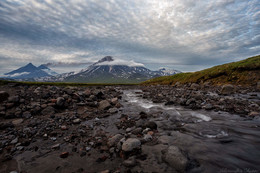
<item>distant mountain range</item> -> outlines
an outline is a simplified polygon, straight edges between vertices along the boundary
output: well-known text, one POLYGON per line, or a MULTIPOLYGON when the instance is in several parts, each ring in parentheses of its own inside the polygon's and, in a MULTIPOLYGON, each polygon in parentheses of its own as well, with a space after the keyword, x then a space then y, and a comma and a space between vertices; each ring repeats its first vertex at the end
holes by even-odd
POLYGON ((124 61, 116 59, 110 56, 106 56, 97 62, 78 72, 73 72, 58 74, 53 71, 44 65, 37 67, 30 63, 27 65, 11 72, 5 74, 5 77, 8 78, 24 80, 44 81, 61 82, 73 82, 96 83, 138 83, 155 77, 172 75, 180 72, 180 71, 162 68, 157 71, 153 71, 146 68, 141 64, 136 63, 131 61, 124 61))
POLYGON ((31 63, 28 64, 22 67, 8 73, 5 73, 4 76, 6 78, 21 80, 34 80, 36 78, 40 78, 52 76, 56 75, 58 74, 47 67, 43 65, 41 65, 38 67, 35 66, 31 63))

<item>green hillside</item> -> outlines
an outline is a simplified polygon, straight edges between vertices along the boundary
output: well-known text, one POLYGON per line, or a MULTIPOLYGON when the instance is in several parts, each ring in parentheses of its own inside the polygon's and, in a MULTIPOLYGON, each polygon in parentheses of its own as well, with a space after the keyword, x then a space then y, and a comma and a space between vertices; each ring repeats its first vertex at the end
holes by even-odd
POLYGON ((169 85, 173 85, 177 82, 182 83, 180 84, 191 83, 196 83, 200 84, 201 83, 210 82, 210 84, 217 85, 225 84, 230 83, 228 84, 245 85, 256 85, 257 82, 260 81, 260 55, 236 62, 229 63, 212 67, 201 71, 185 73, 182 73, 171 76, 167 76, 155 78, 149 80, 142 83, 146 85, 155 84, 169 85))

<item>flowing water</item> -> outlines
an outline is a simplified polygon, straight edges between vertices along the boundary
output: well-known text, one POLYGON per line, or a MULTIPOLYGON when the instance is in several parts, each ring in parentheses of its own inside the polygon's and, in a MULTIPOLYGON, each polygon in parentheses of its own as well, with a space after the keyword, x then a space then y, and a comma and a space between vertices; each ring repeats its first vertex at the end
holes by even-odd
POLYGON ((258 172, 260 169, 260 119, 250 119, 223 112, 205 111, 202 110, 196 111, 176 106, 166 106, 163 104, 157 104, 142 98, 142 90, 125 90, 123 97, 124 112, 131 116, 137 116, 142 110, 152 116, 151 120, 157 122, 159 136, 167 140, 168 145, 176 145, 188 154, 190 158, 197 160, 200 164, 200 171, 209 172, 230 172, 234 171, 241 172, 258 172))

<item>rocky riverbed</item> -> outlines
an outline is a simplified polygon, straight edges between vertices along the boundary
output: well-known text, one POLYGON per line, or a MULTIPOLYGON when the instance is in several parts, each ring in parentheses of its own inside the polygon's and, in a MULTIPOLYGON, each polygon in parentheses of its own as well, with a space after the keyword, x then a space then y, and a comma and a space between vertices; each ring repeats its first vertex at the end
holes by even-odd
POLYGON ((11 83, 0 87, 0 172, 21 172, 25 173, 44 172, 101 172, 105 173, 126 172, 209 172, 251 171, 259 172, 260 140, 260 120, 259 116, 260 110, 260 94, 258 88, 244 88, 237 86, 227 85, 220 87, 202 86, 195 84, 183 86, 110 86, 76 87, 41 86, 30 86, 11 83))

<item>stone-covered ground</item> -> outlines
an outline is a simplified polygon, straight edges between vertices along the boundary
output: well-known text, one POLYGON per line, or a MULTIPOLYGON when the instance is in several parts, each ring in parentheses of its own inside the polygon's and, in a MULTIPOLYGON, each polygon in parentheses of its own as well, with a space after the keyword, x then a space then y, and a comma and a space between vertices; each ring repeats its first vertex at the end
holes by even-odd
POLYGON ((177 105, 196 110, 201 109, 212 111, 224 111, 238 114, 249 119, 259 118, 260 106, 259 92, 253 88, 242 88, 237 86, 227 85, 220 87, 202 86, 195 84, 187 86, 172 87, 168 86, 134 86, 130 87, 124 86, 68 87, 46 86, 30 86, 11 83, 0 87, 0 172, 24 172, 104 172, 206 172, 200 167, 200 162, 175 145, 171 145, 166 135, 159 135, 157 122, 150 120, 154 116, 142 111, 134 116, 130 116, 131 110, 125 104, 123 98, 123 90, 137 88, 142 90, 142 98, 151 100, 155 103, 162 103, 166 105, 177 105))

